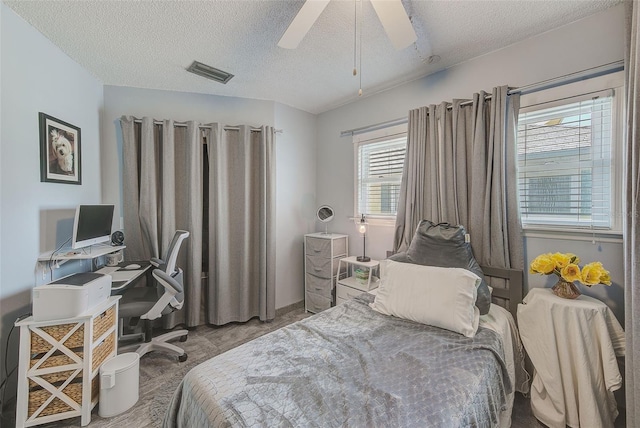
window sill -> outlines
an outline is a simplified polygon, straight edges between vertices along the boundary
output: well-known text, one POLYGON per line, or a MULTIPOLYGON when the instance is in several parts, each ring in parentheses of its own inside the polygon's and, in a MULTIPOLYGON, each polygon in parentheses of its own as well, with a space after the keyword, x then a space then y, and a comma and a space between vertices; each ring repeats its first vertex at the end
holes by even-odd
POLYGON ((583 241, 590 242, 594 241, 598 242, 619 243, 623 243, 622 232, 615 230, 589 230, 545 227, 527 226, 522 229, 522 235, 527 238, 555 239, 560 240, 583 241))

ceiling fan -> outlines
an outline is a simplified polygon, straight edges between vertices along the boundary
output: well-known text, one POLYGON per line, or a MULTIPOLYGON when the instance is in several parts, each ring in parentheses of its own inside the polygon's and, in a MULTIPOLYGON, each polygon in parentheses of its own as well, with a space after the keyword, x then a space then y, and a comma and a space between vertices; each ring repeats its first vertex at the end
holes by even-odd
MULTIPOLYGON (((370 1, 388 36, 397 50, 403 49, 415 42, 417 38, 416 34, 408 17, 401 0, 370 0, 370 1)), ((278 44, 279 47, 290 49, 295 49, 327 6, 330 0, 306 0, 304 4, 283 35, 278 44)))

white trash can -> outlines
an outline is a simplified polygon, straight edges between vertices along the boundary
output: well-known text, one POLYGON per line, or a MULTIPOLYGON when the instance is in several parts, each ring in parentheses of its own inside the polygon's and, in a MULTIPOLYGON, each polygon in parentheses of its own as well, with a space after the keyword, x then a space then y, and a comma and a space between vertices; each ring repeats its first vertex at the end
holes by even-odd
POLYGON ((124 412, 129 409, 138 401, 139 395, 139 354, 132 352, 118 355, 106 361, 100 368, 99 416, 105 418, 112 417, 124 412))

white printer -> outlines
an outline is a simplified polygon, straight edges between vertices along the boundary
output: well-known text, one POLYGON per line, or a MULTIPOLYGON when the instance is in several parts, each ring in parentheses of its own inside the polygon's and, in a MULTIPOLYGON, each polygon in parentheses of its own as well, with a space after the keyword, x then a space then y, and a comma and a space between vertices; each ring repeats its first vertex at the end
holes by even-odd
POLYGON ((93 272, 86 272, 73 274, 50 283, 35 287, 33 291, 33 320, 38 321, 43 321, 72 318, 82 314, 108 299, 111 292, 112 276, 93 272))

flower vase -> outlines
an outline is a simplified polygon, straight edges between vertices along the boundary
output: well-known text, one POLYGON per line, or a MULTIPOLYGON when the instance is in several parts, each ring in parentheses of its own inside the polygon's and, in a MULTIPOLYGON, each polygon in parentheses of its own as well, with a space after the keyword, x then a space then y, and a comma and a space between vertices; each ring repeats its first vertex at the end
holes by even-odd
POLYGON ((573 282, 567 281, 560 277, 558 281, 552 288, 552 292, 557 296, 568 299, 575 299, 582 294, 581 293, 573 282))

